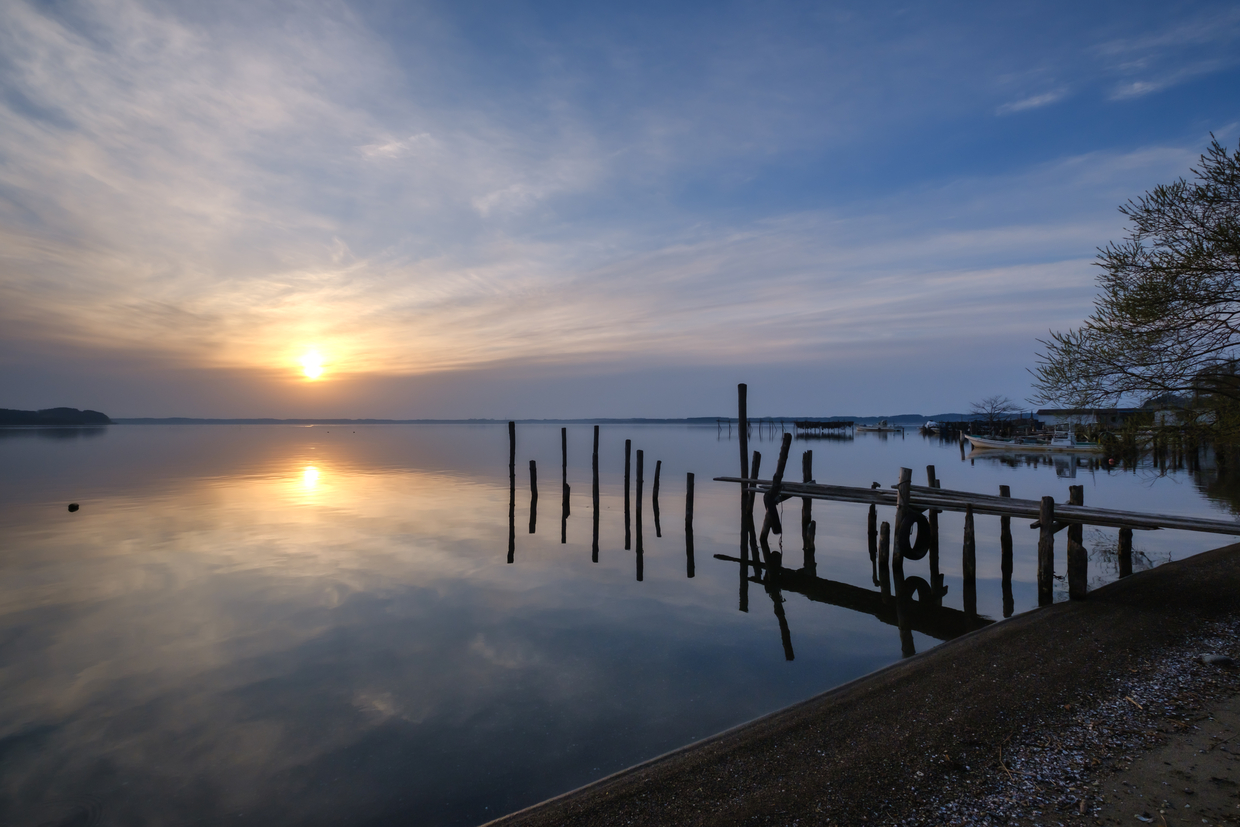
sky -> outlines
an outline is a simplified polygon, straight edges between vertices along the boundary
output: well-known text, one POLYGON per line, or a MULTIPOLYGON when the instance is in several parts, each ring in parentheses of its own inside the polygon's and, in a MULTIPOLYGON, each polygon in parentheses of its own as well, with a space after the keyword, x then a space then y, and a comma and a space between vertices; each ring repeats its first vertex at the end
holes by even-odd
POLYGON ((1126 233, 1118 205, 1189 173, 1213 135, 1229 147, 1240 141, 1240 7, 1231 2, 893 3, 230 2, 0 1, 0 408, 83 407, 123 416, 468 418, 706 416, 734 414, 737 382, 748 383, 752 415, 871 415, 957 411, 996 393, 1026 405, 1040 337, 1080 324, 1093 307, 1096 249, 1126 233))

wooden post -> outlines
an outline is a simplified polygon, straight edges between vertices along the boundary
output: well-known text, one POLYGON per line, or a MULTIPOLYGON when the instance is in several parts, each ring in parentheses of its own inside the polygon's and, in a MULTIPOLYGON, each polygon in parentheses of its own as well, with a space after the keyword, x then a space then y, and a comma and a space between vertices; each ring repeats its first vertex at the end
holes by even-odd
POLYGON ((599 474, 599 426, 595 424, 593 434, 592 473, 593 532, 592 541, 592 562, 597 563, 599 552, 600 497, 599 474))
POLYGON ((652 508, 656 531, 656 537, 661 537, 660 511, 659 504, 660 473, 661 471, 661 460, 657 460, 656 465, 652 489, 652 508))
MULTIPOLYGON (((750 544, 750 536, 752 532, 752 497, 746 489, 746 485, 741 484, 741 517, 740 534, 741 556, 742 560, 740 582, 740 611, 748 612, 748 588, 750 544)), ((738 386, 738 437, 740 456, 740 475, 742 479, 750 479, 750 468, 748 442, 747 385, 741 382, 738 386)), ((756 542, 754 548, 756 552, 756 542)))
MULTIPOLYGON (((745 515, 745 520, 747 521, 748 539, 750 546, 750 554, 753 565, 754 576, 761 576, 761 570, 759 565, 760 559, 757 536, 756 523, 753 516, 753 509, 756 499, 756 492, 749 492, 745 515)), ((761 461, 761 453, 755 449, 752 456, 751 473, 755 479, 759 476, 761 461)))
MULTIPOLYGON (((809 526, 813 520, 812 513, 812 498, 802 497, 802 533, 804 556, 804 565, 813 566, 815 550, 814 538, 809 532, 809 526)), ((813 459, 813 454, 812 450, 803 451, 802 462, 802 483, 813 483, 812 463, 813 459)))
POLYGON ((972 617, 977 615, 976 554, 974 519, 972 504, 966 504, 962 564, 964 593, 963 597, 965 612, 972 617))
POLYGON ((635 516, 637 545, 636 552, 639 563, 638 579, 641 580, 641 561, 644 553, 642 524, 643 510, 642 496, 644 473, 644 452, 639 449, 636 453, 637 466, 636 493, 636 509, 635 516))
POLYGON ((510 489, 509 528, 509 537, 507 563, 512 565, 515 560, 515 464, 516 444, 515 421, 509 421, 508 426, 510 449, 509 453, 510 489))
POLYGON ((529 461, 531 492, 530 518, 529 525, 529 533, 534 535, 536 528, 537 502, 538 501, 536 461, 532 459, 529 461))
POLYGON ((1133 549, 1132 545, 1133 535, 1133 530, 1127 527, 1123 527, 1119 529, 1118 542, 1118 573, 1121 578, 1131 575, 1133 570, 1132 555, 1133 549))
MULTIPOLYGON (((1001 516, 1001 563, 1003 614, 1005 618, 1010 617, 1014 611, 1014 597, 1012 589, 1013 557, 1013 545, 1011 529, 1011 518, 1007 516, 1001 516)), ((999 488, 1001 497, 1010 498, 1010 487, 1002 484, 999 488)))
POLYGON ((511 477, 515 478, 516 435, 515 426, 515 421, 509 421, 508 426, 510 449, 510 460, 509 465, 511 477))
POLYGON ((897 487, 897 500, 893 532, 893 543, 902 556, 909 550, 905 546, 903 528, 908 518, 911 483, 911 469, 901 467, 899 481, 897 487))
MULTIPOLYGON (((1083 543, 1083 526, 1079 523, 1073 523, 1067 527, 1067 571, 1069 590, 1069 599, 1082 600, 1087 596, 1088 555, 1083 543)), ((1083 485, 1069 486, 1069 504, 1083 507, 1083 485)))
POLYGON ((630 499, 630 474, 631 440, 626 438, 625 443, 624 488, 625 550, 631 550, 631 522, 630 499))
POLYGON ((884 597, 890 596, 891 592, 890 581, 889 555, 890 551, 891 528, 889 522, 883 521, 880 526, 878 544, 878 578, 882 593, 884 597))
POLYGON ((792 439, 792 434, 784 433, 781 442, 780 452, 775 473, 772 478, 771 487, 764 496, 765 514, 761 537, 764 544, 771 533, 782 534, 782 527, 778 513, 778 506, 781 500, 782 484, 792 439))
MULTIPOLYGON (((940 552, 938 516, 940 512, 936 509, 929 509, 927 517, 928 521, 930 542, 929 551, 929 562, 931 594, 934 605, 941 606, 944 588, 943 583, 944 578, 940 570, 940 552)), ((926 469, 928 487, 933 488, 941 487, 936 475, 935 465, 928 465, 926 469)))
POLYGON ((1041 500, 1040 517, 1040 530, 1038 548, 1038 565, 1037 582, 1039 606, 1051 605, 1053 601, 1055 506, 1054 497, 1044 496, 1041 500))
POLYGON ((867 524, 867 534, 868 550, 872 565, 872 579, 875 586, 879 586, 879 577, 877 565, 878 553, 878 534, 877 511, 876 506, 871 504, 869 508, 867 524))
POLYGON ((686 502, 685 521, 687 577, 692 579, 695 575, 695 568, 693 534, 694 475, 689 471, 686 478, 686 502))
POLYGON ((562 475, 564 482, 566 482, 567 468, 567 428, 562 426, 561 431, 562 453, 562 475))

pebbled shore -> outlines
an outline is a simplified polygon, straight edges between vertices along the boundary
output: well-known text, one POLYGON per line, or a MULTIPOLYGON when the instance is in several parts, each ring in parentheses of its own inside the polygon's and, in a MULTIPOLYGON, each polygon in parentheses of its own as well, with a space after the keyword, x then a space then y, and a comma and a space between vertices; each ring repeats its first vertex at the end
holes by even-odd
POLYGON ((1233 668, 1199 661, 1202 652, 1240 658, 1240 544, 1148 570, 1092 592, 1088 601, 1058 604, 1004 621, 796 705, 489 824, 507 827, 553 825, 858 825, 1189 825, 1240 825, 1240 674, 1233 668))

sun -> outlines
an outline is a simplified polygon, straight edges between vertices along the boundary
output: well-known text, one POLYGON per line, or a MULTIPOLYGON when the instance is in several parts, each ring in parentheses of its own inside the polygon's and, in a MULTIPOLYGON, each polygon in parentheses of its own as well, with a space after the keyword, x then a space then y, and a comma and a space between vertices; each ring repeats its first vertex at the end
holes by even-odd
POLYGON ((317 351, 310 351, 302 357, 301 361, 303 374, 310 380, 315 380, 321 377, 323 370, 323 365, 322 358, 317 351))

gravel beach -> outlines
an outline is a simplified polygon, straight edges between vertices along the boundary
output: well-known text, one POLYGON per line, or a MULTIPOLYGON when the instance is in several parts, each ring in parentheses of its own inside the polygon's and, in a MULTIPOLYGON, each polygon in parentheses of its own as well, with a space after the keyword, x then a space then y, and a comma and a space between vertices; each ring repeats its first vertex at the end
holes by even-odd
POLYGON ((1240 661, 1240 544, 1151 569, 1094 591, 1086 601, 1059 604, 1005 620, 796 705, 494 822, 505 827, 548 825, 926 825, 1240 825, 1240 673, 1229 659, 1240 661))

